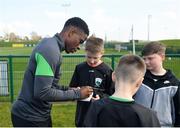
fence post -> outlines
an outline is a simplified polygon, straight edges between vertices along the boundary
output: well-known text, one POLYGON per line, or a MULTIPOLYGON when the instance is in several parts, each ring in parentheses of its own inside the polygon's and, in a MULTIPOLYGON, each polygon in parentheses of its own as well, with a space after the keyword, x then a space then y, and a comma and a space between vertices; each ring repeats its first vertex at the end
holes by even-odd
POLYGON ((9 58, 9 62, 10 74, 10 93, 11 99, 11 103, 13 103, 14 99, 14 91, 13 78, 13 68, 12 61, 12 57, 10 54, 9 58))
POLYGON ((115 64, 115 60, 114 57, 115 59, 114 55, 111 55, 112 61, 111 62, 111 66, 114 71, 115 64))

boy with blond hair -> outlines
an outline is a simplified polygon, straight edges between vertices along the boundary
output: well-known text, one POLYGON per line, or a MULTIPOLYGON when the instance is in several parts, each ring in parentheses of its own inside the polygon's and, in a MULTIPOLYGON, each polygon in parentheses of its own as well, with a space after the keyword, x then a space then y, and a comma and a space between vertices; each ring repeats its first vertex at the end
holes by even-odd
POLYGON ((146 44, 143 49, 142 51, 142 55, 145 62, 147 68, 143 83, 139 90, 137 92, 134 98, 137 103, 144 105, 144 106, 152 109, 157 112, 157 115, 161 125, 167 127, 180 126, 180 84, 179 80, 175 77, 171 71, 163 67, 163 62, 165 59, 165 54, 166 48, 162 43, 158 42, 151 42, 147 44, 146 44))
POLYGON ((156 126, 156 127, 160 126, 159 122, 154 112, 147 108, 143 107, 143 106, 138 104, 133 100, 133 96, 136 92, 142 83, 145 71, 145 64, 143 60, 138 56, 134 55, 126 55, 122 57, 121 58, 118 65, 112 75, 112 78, 115 83, 115 92, 112 96, 98 100, 93 102, 90 107, 84 122, 85 127, 152 127, 156 126))
POLYGON ((84 116, 85 118, 88 109, 92 101, 104 97, 111 95, 114 91, 114 84, 112 81, 112 76, 111 78, 112 73, 112 69, 106 64, 101 59, 104 53, 104 43, 102 39, 94 36, 92 36, 88 38, 85 44, 86 57, 86 61, 79 64, 75 67, 75 70, 70 83, 70 87, 81 87, 85 85, 88 85, 93 87, 94 89, 92 99, 91 96, 88 100, 78 101, 77 102, 76 115, 75 120, 75 124, 78 128, 79 127, 83 126, 84 116))

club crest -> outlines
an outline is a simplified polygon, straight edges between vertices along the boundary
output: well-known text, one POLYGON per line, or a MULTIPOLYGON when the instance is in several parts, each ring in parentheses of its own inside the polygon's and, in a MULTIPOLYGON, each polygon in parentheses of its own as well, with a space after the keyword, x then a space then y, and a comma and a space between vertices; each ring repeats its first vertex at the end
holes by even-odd
POLYGON ((100 87, 101 83, 102 83, 102 79, 100 78, 95 78, 95 85, 96 87, 100 87))

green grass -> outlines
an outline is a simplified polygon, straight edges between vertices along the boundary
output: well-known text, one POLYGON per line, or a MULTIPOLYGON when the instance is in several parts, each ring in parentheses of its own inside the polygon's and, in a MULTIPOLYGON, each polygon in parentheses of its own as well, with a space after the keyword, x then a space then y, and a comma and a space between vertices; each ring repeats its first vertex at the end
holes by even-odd
POLYGON ((5 47, 0 47, 0 55, 30 55, 30 53, 31 53, 33 48, 29 47, 19 48, 5 47))
MULTIPOLYGON (((53 127, 73 127, 75 126, 74 122, 75 114, 76 102, 60 102, 62 103, 57 103, 53 104, 52 111, 51 116, 52 114, 53 127)), ((7 102, 0 102, 0 127, 12 127, 11 118, 11 112, 10 114, 11 108, 11 103, 7 102)))
MULTIPOLYGON (((74 122, 75 110, 76 103, 74 102, 58 102, 53 105, 52 111, 51 116, 52 114, 53 126, 56 127, 62 127, 64 126, 69 127, 74 126, 74 122)), ((14 80, 14 87, 15 97, 13 98, 16 98, 18 94, 21 87, 23 76, 28 63, 29 58, 16 58, 14 59, 13 60, 13 68, 14 74, 13 72, 14 80)), ((61 85, 68 85, 75 67, 75 65, 86 60, 85 59, 84 57, 78 58, 80 57, 75 57, 73 58, 63 58, 62 69, 62 75, 60 81, 61 85)), ((10 127, 12 126, 10 116, 11 103, 7 102, 0 102, 0 127, 10 127)), ((0 55, 10 55, 8 54, 17 55, 30 55, 32 48, 24 48, 26 49, 20 48, 0 48, 0 55)), ((167 58, 164 64, 166 68, 170 68, 176 75, 180 80, 180 65, 179 67, 180 62, 180 58, 174 58, 170 57, 172 58, 167 58)), ((126 54, 130 52, 126 51, 123 51, 119 52, 112 49, 106 49, 104 54, 116 54, 120 55, 121 54, 126 54)), ((2 97, 1 95, 0 100, 1 101, 10 101, 10 96, 6 96, 2 97)), ((111 59, 109 58, 103 58, 104 62, 108 63, 111 67, 111 59)), ((119 61, 119 57, 115 57, 115 67, 119 61)), ((82 54, 86 53, 82 50, 78 51, 78 54, 82 54)), ((6 58, 0 58, 3 60, 9 60, 6 58)))
POLYGON ((75 125, 74 121, 75 117, 76 102, 65 102, 63 103, 54 104, 53 107, 52 112, 52 116, 53 126, 56 127, 65 127, 63 126, 70 127, 74 127, 75 125))
POLYGON ((167 46, 176 46, 180 47, 180 39, 176 39, 172 40, 160 40, 160 42, 161 42, 167 46))
POLYGON ((0 117, 0 127, 11 127, 12 126, 11 119, 10 111, 11 109, 11 103, 7 102, 0 102, 0 114, 1 112, 0 117))
POLYGON ((179 67, 180 63, 180 56, 179 58, 177 57, 172 57, 174 58, 170 57, 167 57, 164 63, 164 67, 167 69, 168 69, 172 70, 175 75, 179 80, 180 78, 180 65, 179 67))

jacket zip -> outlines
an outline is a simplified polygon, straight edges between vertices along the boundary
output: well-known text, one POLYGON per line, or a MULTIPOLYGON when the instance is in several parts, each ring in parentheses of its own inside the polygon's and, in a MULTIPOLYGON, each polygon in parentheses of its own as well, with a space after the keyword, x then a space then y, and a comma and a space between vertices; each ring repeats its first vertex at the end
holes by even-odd
POLYGON ((153 94, 151 104, 150 108, 152 108, 154 100, 155 90, 153 90, 153 94))
POLYGON ((156 84, 155 80, 154 82, 153 86, 154 84, 153 89, 153 94, 151 104, 150 108, 152 108, 154 100, 155 90, 155 84, 156 86, 155 82, 156 84))

